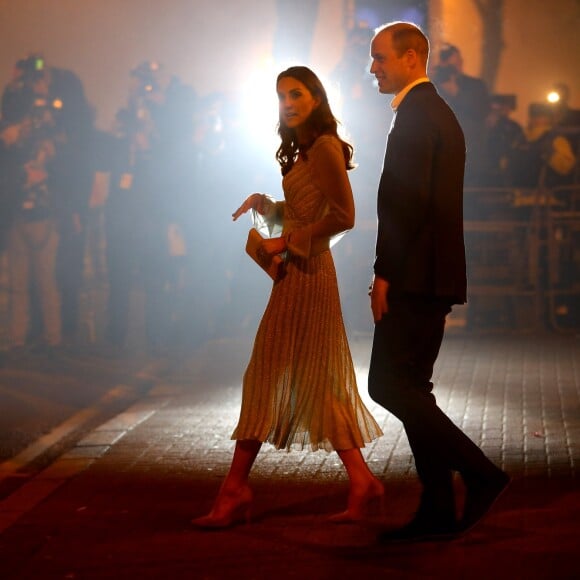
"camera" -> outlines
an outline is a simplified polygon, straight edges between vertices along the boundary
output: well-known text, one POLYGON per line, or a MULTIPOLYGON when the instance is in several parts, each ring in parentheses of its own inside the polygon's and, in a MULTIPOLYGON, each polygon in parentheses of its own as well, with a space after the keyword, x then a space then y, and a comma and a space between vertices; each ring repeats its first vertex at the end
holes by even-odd
POLYGON ((39 94, 36 83, 41 80, 46 80, 48 70, 44 58, 38 55, 31 55, 16 61, 14 76, 12 80, 5 89, 2 98, 2 123, 26 123, 29 128, 36 131, 41 130, 43 134, 50 134, 54 129, 64 105, 62 99, 44 94, 39 94))
POLYGON ((44 98, 40 99, 35 93, 35 83, 46 75, 46 65, 44 59, 36 54, 16 61, 13 78, 4 91, 2 98, 2 118, 4 122, 13 123, 18 123, 28 118, 33 121, 33 125, 38 126, 43 118, 47 117, 47 113, 51 108, 58 109, 62 108, 62 101, 57 102, 54 107, 44 98))
POLYGON ((38 55, 32 55, 18 61, 15 66, 16 74, 16 80, 19 80, 25 84, 33 83, 44 75, 46 65, 44 59, 38 55))
POLYGON ((143 98, 155 93, 159 91, 161 88, 158 77, 160 66, 156 61, 148 61, 141 64, 131 71, 131 77, 137 80, 136 88, 137 96, 143 98))

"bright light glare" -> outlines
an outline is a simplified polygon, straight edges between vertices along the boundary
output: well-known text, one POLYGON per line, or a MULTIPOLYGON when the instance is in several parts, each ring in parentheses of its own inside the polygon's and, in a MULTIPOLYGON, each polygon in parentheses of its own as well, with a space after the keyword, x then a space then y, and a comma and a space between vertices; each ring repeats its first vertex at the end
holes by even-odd
POLYGON ((555 91, 551 91, 547 96, 547 98, 548 102, 552 103, 556 103, 560 101, 560 97, 559 93, 555 91))
MULTIPOLYGON (((250 74, 248 82, 242 89, 242 123, 250 129, 248 134, 252 136, 253 141, 259 144, 259 148, 265 148, 270 152, 278 148, 279 138, 277 134, 278 114, 278 102, 276 92, 276 79, 279 73, 294 63, 277 64, 270 58, 263 61, 259 68, 250 74)), ((342 97, 337 84, 320 76, 321 80, 326 89, 331 108, 336 117, 341 121, 342 103, 342 97)), ((344 133, 343 127, 339 124, 339 133, 344 133)))
POLYGON ((259 146, 271 152, 276 149, 279 141, 276 131, 278 119, 278 107, 275 83, 278 72, 274 67, 272 59, 265 59, 259 68, 250 74, 248 82, 242 89, 242 123, 250 129, 248 133, 259 146))

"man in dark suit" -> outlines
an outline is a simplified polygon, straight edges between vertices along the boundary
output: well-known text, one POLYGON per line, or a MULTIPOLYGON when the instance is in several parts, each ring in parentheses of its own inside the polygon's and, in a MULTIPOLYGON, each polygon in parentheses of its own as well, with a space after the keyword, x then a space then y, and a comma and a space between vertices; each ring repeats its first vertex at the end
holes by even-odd
POLYGON ((381 534, 382 541, 451 537, 473 526, 488 510, 510 480, 436 405, 431 378, 444 333, 445 319, 452 305, 466 301, 466 275, 462 207, 465 143, 462 131, 453 112, 440 96, 426 75, 429 47, 428 39, 415 24, 396 22, 380 28, 371 43, 371 74, 375 75, 380 93, 396 95, 391 104, 395 113, 389 134, 378 194, 378 230, 373 281, 370 294, 375 328, 369 374, 369 392, 372 398, 400 419, 406 431, 423 488, 418 512, 408 526, 381 534), (461 520, 456 519, 452 471, 460 472, 466 486, 466 499, 461 520))

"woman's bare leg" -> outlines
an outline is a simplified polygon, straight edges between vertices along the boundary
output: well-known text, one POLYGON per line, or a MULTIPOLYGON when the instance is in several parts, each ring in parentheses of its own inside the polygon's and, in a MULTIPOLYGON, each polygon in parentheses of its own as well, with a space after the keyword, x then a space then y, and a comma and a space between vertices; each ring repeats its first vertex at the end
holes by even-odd
POLYGON ((256 458, 261 448, 262 442, 254 440, 238 440, 236 443, 232 460, 229 471, 222 485, 222 489, 239 489, 246 486, 248 481, 249 475, 256 458))

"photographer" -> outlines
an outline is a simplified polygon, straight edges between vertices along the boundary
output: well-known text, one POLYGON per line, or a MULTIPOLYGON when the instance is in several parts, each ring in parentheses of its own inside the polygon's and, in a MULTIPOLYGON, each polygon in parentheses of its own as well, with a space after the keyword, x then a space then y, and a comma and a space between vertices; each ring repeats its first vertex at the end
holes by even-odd
POLYGON ((485 128, 486 120, 489 110, 489 98, 487 88, 483 80, 468 75, 463 72, 463 59, 460 51, 455 45, 445 44, 439 52, 439 62, 433 74, 433 81, 438 91, 454 112, 464 132, 466 141, 466 159, 465 186, 481 186, 483 171, 482 160, 485 153, 485 128))
POLYGON ((19 148, 15 146, 20 141, 21 127, 19 123, 8 123, 4 121, 0 121, 0 252, 5 251, 6 247, 8 230, 11 226, 16 204, 17 202, 15 193, 23 171, 23 165, 20 160, 20 153, 19 148))
POLYGON ((522 126, 514 120, 510 116, 516 108, 516 95, 508 94, 497 94, 490 97, 490 111, 486 120, 486 153, 484 159, 484 172, 482 185, 492 187, 511 187, 514 183, 514 176, 516 160, 519 149, 527 142, 522 126))
POLYGON ((6 147, 5 157, 11 157, 10 186, 4 189, 7 204, 12 207, 8 254, 12 255, 11 278, 14 283, 12 312, 14 345, 24 347, 29 330, 43 327, 44 341, 42 349, 60 345, 63 332, 72 340, 75 336, 78 324, 78 305, 83 273, 84 247, 84 219, 93 176, 88 146, 92 129, 91 113, 79 78, 70 71, 47 66, 42 56, 32 55, 17 61, 12 78, 2 96, 2 118, 4 124, 18 127, 19 138, 6 147), (32 229, 44 231, 41 247, 47 255, 37 256, 40 247, 25 239, 32 229), (27 251, 33 277, 30 297, 27 259, 17 257, 27 251), (35 319, 34 314, 41 315, 42 321, 35 319))
POLYGON ((4 92, 2 104, 2 116, 3 128, 0 134, 2 145, 2 193, 3 205, 7 210, 5 221, 11 304, 10 336, 13 351, 22 352, 26 346, 30 315, 30 288, 34 285, 38 291, 43 322, 45 347, 51 351, 59 346, 61 341, 60 301, 55 274, 56 255, 59 237, 52 196, 48 188, 48 165, 55 154, 57 135, 52 112, 41 103, 37 103, 31 85, 26 81, 35 74, 23 65, 17 68, 13 80, 4 92))
POLYGON ((135 273, 143 290, 145 301, 146 344, 150 355, 164 354, 175 340, 175 306, 179 298, 177 294, 185 250, 182 238, 170 247, 170 235, 183 230, 187 200, 192 194, 193 140, 193 93, 174 77, 168 79, 156 62, 145 62, 131 71, 128 104, 117 113, 116 134, 112 139, 109 149, 116 152, 109 160, 110 186, 105 212, 109 285, 107 340, 116 352, 127 344, 131 288, 135 273))
POLYGON ((551 188, 573 184, 576 157, 572 143, 563 128, 556 124, 554 109, 549 103, 530 103, 528 110, 528 120, 525 132, 525 141, 521 143, 516 152, 516 161, 514 171, 514 186, 534 189, 540 187, 551 188))

